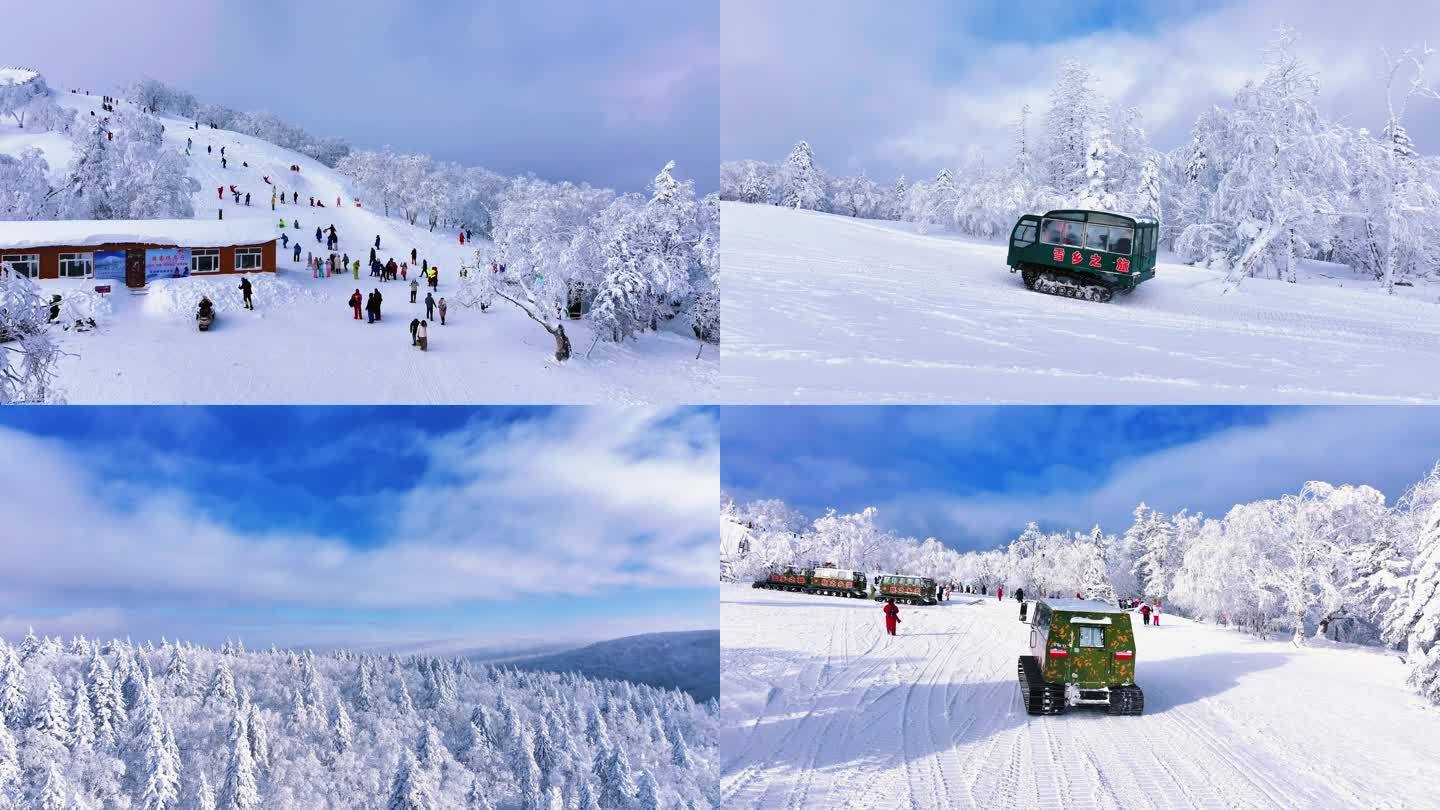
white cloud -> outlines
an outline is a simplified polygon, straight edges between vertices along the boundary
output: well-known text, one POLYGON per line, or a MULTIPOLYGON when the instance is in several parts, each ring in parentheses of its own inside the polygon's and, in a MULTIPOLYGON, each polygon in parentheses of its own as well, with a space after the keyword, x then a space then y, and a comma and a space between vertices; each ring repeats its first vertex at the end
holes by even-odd
POLYGON ((15 471, 0 498, 0 591, 19 604, 157 603, 183 600, 204 605, 283 605, 378 608, 434 607, 526 595, 586 594, 614 588, 692 587, 712 584, 719 450, 711 414, 595 409, 561 409, 548 418, 499 431, 473 427, 427 441, 427 473, 413 491, 376 493, 367 508, 397 513, 384 543, 359 549, 337 537, 284 531, 242 532, 210 519, 182 493, 125 485, 125 509, 97 496, 108 484, 93 473, 95 448, 75 448, 0 427, 0 454, 15 471))

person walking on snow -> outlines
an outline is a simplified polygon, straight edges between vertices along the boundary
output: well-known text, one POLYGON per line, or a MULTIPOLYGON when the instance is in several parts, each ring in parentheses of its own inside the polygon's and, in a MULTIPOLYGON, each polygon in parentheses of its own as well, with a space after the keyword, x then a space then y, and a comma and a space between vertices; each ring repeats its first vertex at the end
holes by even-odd
POLYGON ((412 248, 411 253, 411 259, 410 263, 413 264, 418 261, 417 252, 416 248, 412 248))
POLYGON ((997 601, 1003 601, 1003 586, 997 586, 997 601))
POLYGON ((381 305, 382 307, 383 297, 377 288, 374 292, 375 310, 375 320, 378 321, 382 320, 381 305))
POLYGON ((442 296, 439 300, 437 307, 440 318, 440 324, 443 326, 446 322, 447 304, 444 298, 442 296))
POLYGON ((1160 620, 1161 608, 1157 599, 1153 610, 1152 621, 1151 623, 1155 626, 1160 626, 1160 620))
POLYGON ((242 293, 244 308, 254 310, 253 300, 252 298, 253 288, 249 279, 242 277, 239 287, 242 293))
POLYGON ((223 201, 224 186, 220 186, 222 187, 217 187, 217 199, 223 201))
POLYGON ((247 191, 244 196, 246 206, 251 206, 251 194, 247 191))
POLYGON ((1142 616, 1143 624, 1148 625, 1150 624, 1151 608, 1149 604, 1143 604, 1140 610, 1142 616))
POLYGON ((1019 601, 1024 601, 1024 593, 1023 588, 1017 588, 1015 592, 1015 598, 1019 601))
POLYGON ((463 246, 465 242, 465 235, 462 230, 459 234, 459 244, 463 246))
POLYGON ((413 318, 409 326, 410 332, 412 336, 412 347, 417 345, 417 332, 420 321, 418 318, 413 318))
POLYGON ((897 635, 897 624, 901 621, 899 617, 899 610, 894 601, 893 597, 889 597, 883 609, 887 633, 891 636, 897 635))
POLYGON ((424 301, 426 310, 426 315, 427 319, 432 320, 434 319, 434 312, 435 300, 432 294, 427 292, 427 296, 424 301))
POLYGON ((417 328, 416 337, 419 347, 421 351, 428 351, 428 335, 427 322, 423 319, 417 328))
POLYGON ((410 303, 416 303, 416 299, 418 288, 418 280, 410 280, 410 303))
POLYGON ((227 169, 228 167, 228 163, 227 159, 222 157, 222 169, 227 169))
POLYGON ((318 226, 315 232, 315 236, 317 243, 321 242, 323 241, 322 236, 322 231, 318 226))
POLYGON ((353 263, 354 278, 357 280, 359 279, 360 262, 357 258, 353 263))
POLYGON ((375 238, 374 247, 377 251, 380 249, 381 244, 381 240, 378 234, 375 238))
POLYGON ((362 297, 360 292, 357 287, 348 301, 353 309, 353 319, 357 320, 361 320, 361 313, 362 297))
POLYGON ((293 262, 299 262, 301 250, 301 245, 297 239, 293 247, 293 262))

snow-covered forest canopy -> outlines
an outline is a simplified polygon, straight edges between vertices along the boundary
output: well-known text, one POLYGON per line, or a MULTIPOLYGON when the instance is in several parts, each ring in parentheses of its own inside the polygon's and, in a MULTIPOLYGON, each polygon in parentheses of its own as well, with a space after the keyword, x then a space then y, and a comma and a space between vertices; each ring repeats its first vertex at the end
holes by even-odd
POLYGON ((1314 71, 1295 55, 1296 33, 1284 28, 1262 54, 1259 76, 1238 89, 1229 106, 1214 106, 1196 118, 1189 141, 1165 153, 1150 145, 1138 107, 1112 108, 1092 71, 1078 60, 1062 64, 1046 110, 1016 109, 1010 153, 1000 158, 973 150, 963 166, 941 169, 933 179, 881 181, 865 175, 826 175, 809 144, 801 140, 781 164, 752 160, 725 162, 721 170, 721 199, 779 205, 858 217, 909 221, 920 230, 939 224, 985 239, 1005 239, 1019 215, 1069 207, 1128 211, 1161 219, 1161 244, 1189 263, 1226 271, 1236 278, 1260 276, 1297 281, 1296 260, 1316 259, 1348 265, 1358 276, 1392 284, 1440 278, 1440 158, 1417 154, 1404 125, 1408 108, 1440 98, 1425 78, 1429 48, 1388 54, 1376 69, 1380 89, 1374 105, 1378 131, 1324 118, 1315 105, 1322 89, 1314 71))
POLYGON ((1311 637, 1384 646, 1402 651, 1410 668, 1410 684, 1432 702, 1440 703, 1440 463, 1392 504, 1374 487, 1310 482, 1297 493, 1235 505, 1221 518, 1182 510, 1167 515, 1140 502, 1131 525, 1118 535, 1095 526, 1087 531, 1044 531, 1032 522, 1003 548, 961 552, 936 539, 901 536, 880 526, 874 507, 852 514, 829 513, 810 522, 779 499, 737 503, 722 493, 722 518, 739 529, 722 533, 721 576, 744 582, 782 564, 825 565, 868 572, 900 572, 993 591, 994 587, 1023 588, 1027 596, 1082 594, 1095 599, 1146 598, 1186 617, 1235 627, 1264 636, 1289 631, 1297 644, 1311 637))
POLYGON ((714 701, 699 705, 682 692, 563 674, 509 670, 449 659, 280 650, 258 652, 227 642, 219 651, 163 639, 160 645, 31 635, 15 645, 0 640, 0 809, 71 810, 82 808, 225 810, 348 808, 435 810, 443 808, 554 810, 693 808, 718 806, 718 708, 714 701))

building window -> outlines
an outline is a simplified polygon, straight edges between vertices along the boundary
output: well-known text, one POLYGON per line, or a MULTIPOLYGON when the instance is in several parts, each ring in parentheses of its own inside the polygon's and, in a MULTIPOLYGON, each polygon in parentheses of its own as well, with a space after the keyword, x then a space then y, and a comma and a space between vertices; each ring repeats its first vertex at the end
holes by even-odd
POLYGON ((235 270, 241 272, 256 270, 260 270, 262 266, 262 249, 257 247, 237 248, 235 252, 235 270))
POLYGON ((0 257, 0 262, 12 272, 20 276, 24 276, 34 279, 39 277, 39 254, 13 254, 0 257))
POLYGON ((93 278, 93 253, 60 253, 59 258, 59 278, 93 278))
POLYGON ((191 272, 195 274, 215 273, 220 271, 220 251, 216 249, 191 249, 191 272))

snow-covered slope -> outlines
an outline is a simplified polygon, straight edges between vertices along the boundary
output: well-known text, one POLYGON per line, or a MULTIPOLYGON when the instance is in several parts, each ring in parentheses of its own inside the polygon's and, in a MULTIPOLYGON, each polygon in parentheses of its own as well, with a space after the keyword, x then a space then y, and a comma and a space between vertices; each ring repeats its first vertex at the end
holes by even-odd
MULTIPOLYGON (((167 144, 182 152, 191 137, 191 174, 201 185, 193 200, 197 219, 214 222, 221 207, 227 223, 265 222, 279 236, 278 220, 301 223, 284 231, 303 246, 300 263, 281 250, 279 276, 255 278, 258 296, 269 285, 297 287, 271 296, 285 306, 266 308, 257 297, 257 311, 224 312, 214 330, 199 334, 188 316, 143 306, 143 296, 114 295, 113 312, 97 332, 65 336, 60 385, 71 403, 126 403, 639 402, 707 401, 714 398, 717 358, 712 347, 697 361, 695 342, 665 331, 623 345, 601 344, 586 358, 593 337, 584 322, 566 323, 578 356, 563 365, 553 360, 553 340, 518 310, 500 301, 488 313, 460 308, 454 300, 461 262, 473 263, 477 247, 488 256, 488 243, 461 246, 454 230, 430 232, 405 222, 353 204, 357 192, 335 171, 304 155, 228 130, 192 129, 190 121, 163 116, 167 144), (377 235, 381 238, 380 259, 408 260, 411 249, 440 269, 439 296, 450 303, 447 325, 430 328, 430 351, 423 355, 409 345, 408 323, 425 315, 423 303, 409 304, 408 285, 377 282, 364 268, 358 281, 349 276, 315 280, 303 266, 308 252, 326 253, 313 232, 333 224, 341 237, 337 251, 365 261, 377 235), (357 287, 366 292, 379 287, 384 297, 384 321, 373 325, 353 320, 346 301, 357 287), (301 204, 270 207, 271 190, 299 193, 301 204), (229 185, 251 194, 251 206, 233 204, 229 185), (324 203, 324 209, 308 206, 311 195, 324 203), (228 168, 221 168, 220 147, 225 146, 228 168)), ((12 154, 30 146, 42 148, 56 175, 74 158, 68 142, 55 134, 19 129, 9 120, 0 123, 0 150, 12 154)), ((91 110, 100 114, 100 98, 57 93, 55 100, 89 120, 91 110)), ((217 288, 238 304, 237 278, 220 277, 217 288)), ((91 287, 89 282, 47 282, 47 291, 91 287)), ((195 278, 151 285, 189 285, 195 278)))
POLYGON ((579 673, 590 678, 625 680, 659 688, 678 689, 686 692, 701 703, 718 696, 720 687, 719 659, 720 632, 711 630, 645 634, 614 639, 559 653, 505 662, 504 666, 527 670, 579 673))
POLYGON ((1088 709, 1052 717, 1028 717, 1017 698, 1016 661, 1027 643, 1027 627, 1017 621, 1017 603, 964 595, 938 607, 902 608, 899 636, 884 636, 880 609, 874 602, 754 590, 746 586, 722 585, 721 781, 723 806, 736 809, 793 807, 870 808, 1431 807, 1440 777, 1440 715, 1405 689, 1403 665, 1382 651, 1327 646, 1300 648, 1165 616, 1161 627, 1137 627, 1137 679, 1147 698, 1142 717, 1112 717, 1088 709))
POLYGON ((1005 264, 1005 245, 915 234, 900 226, 775 207, 728 202, 722 204, 725 339, 721 383, 727 400, 751 402, 1035 402, 1039 403, 1435 401, 1440 395, 1440 307, 1431 291, 1396 297, 1330 284, 1290 284, 1253 278, 1228 291, 1222 274, 1176 264, 1161 264, 1154 280, 1104 306, 1029 292, 1005 264))

